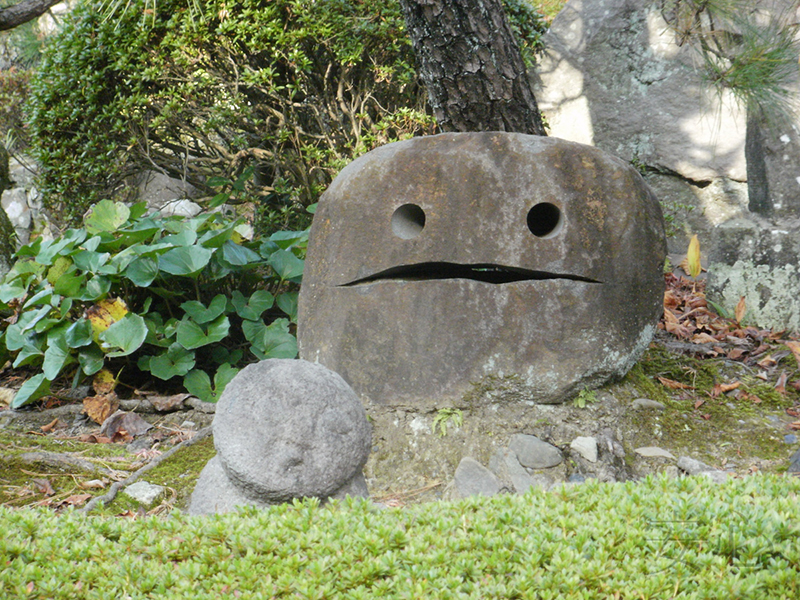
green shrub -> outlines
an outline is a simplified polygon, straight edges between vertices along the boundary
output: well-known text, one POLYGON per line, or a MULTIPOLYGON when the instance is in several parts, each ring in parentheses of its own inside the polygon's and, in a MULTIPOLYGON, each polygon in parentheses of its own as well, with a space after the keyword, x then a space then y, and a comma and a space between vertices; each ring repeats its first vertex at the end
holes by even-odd
POLYGON ((205 400, 214 401, 240 365, 262 358, 295 358, 298 348, 290 327, 296 319, 297 285, 301 279, 307 232, 279 232, 262 242, 245 240, 245 223, 210 213, 191 218, 147 216, 143 203, 129 208, 120 202, 100 201, 86 219, 84 228, 70 229, 59 238, 46 241, 39 238, 17 251, 19 258, 0 285, 0 309, 6 318, 0 322, 0 350, 15 368, 29 366, 41 371, 23 384, 11 407, 19 407, 47 394, 54 379, 73 372, 74 383, 105 369, 147 372, 163 381, 181 377, 184 388, 205 400))
POLYGON ((671 480, 662 477, 621 484, 591 482, 552 493, 534 489, 523 496, 474 497, 456 503, 436 502, 399 509, 378 510, 368 502, 350 500, 320 508, 317 499, 207 518, 174 514, 167 518, 90 517, 70 511, 57 516, 42 510, 12 510, 0 506, 0 596, 36 600, 120 598, 170 600, 232 598, 403 599, 528 599, 532 600, 683 599, 795 599, 800 597, 800 528, 796 519, 800 479, 756 476, 717 485, 702 477, 671 480))
MULTIPOLYGON (((218 175, 235 180, 248 164, 255 167, 254 189, 250 191, 265 228, 287 224, 303 225, 304 207, 313 203, 335 174, 354 157, 378 145, 435 130, 413 67, 414 59, 397 0, 196 0, 132 0, 109 18, 103 3, 86 2, 67 20, 62 33, 51 40, 32 86, 30 124, 42 170, 40 187, 47 207, 68 219, 79 218, 96 200, 114 197, 130 174, 153 166, 209 192, 208 177, 218 175)), ((537 13, 521 0, 509 0, 515 25, 528 55, 539 48, 543 25, 537 13)))

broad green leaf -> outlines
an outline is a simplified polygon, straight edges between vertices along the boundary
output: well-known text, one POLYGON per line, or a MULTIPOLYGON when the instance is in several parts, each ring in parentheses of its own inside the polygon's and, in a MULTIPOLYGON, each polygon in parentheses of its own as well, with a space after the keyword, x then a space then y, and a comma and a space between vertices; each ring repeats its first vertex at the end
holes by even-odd
POLYGON ((82 294, 77 298, 80 300, 89 302, 90 301, 95 301, 107 295, 111 288, 111 282, 106 276, 96 275, 86 282, 86 285, 82 294))
POLYGON ((149 287, 158 274, 159 270, 158 260, 150 257, 140 257, 131 262, 125 270, 124 275, 126 277, 138 287, 149 287))
POLYGON ((234 266, 242 266, 255 263, 259 263, 262 259, 260 255, 254 251, 230 241, 226 241, 222 247, 223 257, 225 261, 234 266))
POLYGON ((147 334, 147 329, 142 317, 134 313, 127 313, 122 319, 114 323, 99 335, 101 346, 109 357, 116 357, 129 355, 139 349, 143 343, 147 334))
POLYGON ((103 352, 95 344, 89 347, 81 349, 78 354, 78 362, 84 374, 88 376, 95 374, 103 368, 105 356, 103 352))
POLYGON ((125 223, 130 217, 130 209, 124 204, 120 202, 113 202, 109 200, 102 200, 94 206, 84 222, 86 231, 92 234, 100 232, 111 232, 115 231, 125 223))
POLYGON ((228 363, 231 364, 238 364, 242 359, 244 354, 242 349, 238 348, 231 351, 221 345, 215 345, 211 350, 211 357, 214 362, 218 364, 228 363))
POLYGON ((219 229, 208 231, 200 237, 199 244, 208 248, 218 248, 230 240, 234 232, 234 225, 232 224, 219 229))
POLYGON ((243 321, 242 328, 246 338, 251 342, 251 352, 261 360, 272 358, 295 358, 297 354, 297 345, 296 338, 289 331, 289 323, 287 319, 277 319, 266 327, 262 321, 243 321))
POLYGON ((46 304, 50 304, 49 303, 53 295, 53 290, 51 286, 47 286, 29 298, 23 305, 23 309, 27 309, 34 306, 46 304))
POLYGON ((0 288, 0 301, 7 303, 13 300, 18 299, 23 297, 27 290, 27 286, 23 285, 19 280, 16 280, 11 283, 3 284, 0 288))
POLYGON ((214 387, 212 388, 209 376, 203 371, 196 369, 188 373, 184 379, 184 385, 188 392, 196 396, 206 402, 217 402, 228 383, 233 379, 239 370, 226 363, 220 366, 217 371, 214 378, 214 387))
POLYGON ((85 288, 85 277, 82 275, 77 275, 74 268, 71 268, 70 271, 62 275, 54 284, 54 292, 57 294, 70 299, 78 296, 81 294, 81 290, 85 288))
MULTIPOLYGON (((167 380, 175 376, 184 376, 195 366, 195 359, 194 352, 183 348, 180 344, 174 343, 162 354, 150 357, 148 368, 153 375, 163 380, 167 380)), ((142 364, 140 360, 140 368, 142 364)))
POLYGON ((202 327, 196 323, 186 318, 179 323, 177 330, 177 342, 185 348, 190 350, 218 342, 227 337, 229 331, 230 323, 227 316, 221 315, 213 321, 202 327))
POLYGON ((44 356, 43 350, 39 347, 43 342, 40 340, 35 340, 35 344, 27 341, 19 351, 12 365, 13 368, 16 368, 37 362, 44 356))
POLYGON ((278 231, 269 236, 269 240, 275 243, 280 249, 288 249, 295 245, 307 242, 308 238, 308 230, 302 231, 278 231))
POLYGON ((298 301, 299 293, 295 291, 293 292, 285 292, 278 295, 276 299, 276 303, 279 308, 290 317, 290 321, 296 323, 297 319, 298 301))
POLYGON ((186 247, 194 245, 197 240, 197 234, 195 230, 191 229, 183 229, 178 233, 166 236, 160 240, 160 243, 169 244, 174 247, 186 247))
MULTIPOLYGON (((82 271, 95 273, 103 266, 107 263, 111 255, 106 252, 96 252, 87 250, 83 250, 73 255, 72 258, 77 268, 81 269, 82 271)), ((100 238, 92 238, 96 240, 100 238)))
POLYGON ((56 239, 43 242, 40 250, 37 254, 35 259, 39 264, 46 265, 51 265, 57 256, 64 254, 67 248, 72 248, 76 243, 74 236, 68 236, 66 235, 56 239))
POLYGON ((207 308, 200 302, 196 301, 188 301, 181 304, 181 307, 188 316, 195 322, 199 324, 203 324, 215 319, 225 311, 227 304, 227 298, 222 294, 217 294, 207 308))
POLYGON ((134 204, 129 207, 130 209, 129 220, 134 221, 141 218, 146 214, 148 209, 147 202, 142 201, 134 204))
POLYGON ((294 281, 299 282, 303 272, 304 262, 295 256, 291 251, 285 250, 278 250, 269 257, 268 262, 278 276, 283 281, 294 281))
POLYGON ((93 330, 90 321, 85 318, 81 318, 70 325, 65 332, 65 338, 67 345, 71 348, 77 348, 89 345, 93 340, 93 330))
POLYGON ((195 246, 191 247, 184 247, 174 248, 166 252, 159 257, 159 269, 174 275, 181 275, 196 276, 207 265, 211 258, 213 251, 201 246, 195 246))
POLYGON ((273 255, 276 252, 281 249, 276 243, 270 240, 265 240, 259 247, 258 251, 262 258, 267 259, 273 255))
POLYGON ((52 265, 48 270, 46 280, 53 286, 67 271, 71 267, 73 263, 70 258, 63 256, 59 256, 54 260, 52 265))
POLYGON ((64 328, 51 331, 48 337, 48 346, 44 354, 42 370, 46 378, 52 381, 58 376, 63 368, 70 360, 70 350, 66 342, 64 328))
POLYGON ((231 296, 231 301, 238 315, 244 319, 254 321, 259 320, 264 311, 272 307, 274 303, 274 296, 269 292, 265 290, 259 290, 253 293, 248 299, 236 289, 231 296))
POLYGON ((28 380, 20 387, 10 405, 11 409, 15 409, 35 401, 49 393, 50 389, 50 381, 46 379, 44 374, 38 374, 28 380))

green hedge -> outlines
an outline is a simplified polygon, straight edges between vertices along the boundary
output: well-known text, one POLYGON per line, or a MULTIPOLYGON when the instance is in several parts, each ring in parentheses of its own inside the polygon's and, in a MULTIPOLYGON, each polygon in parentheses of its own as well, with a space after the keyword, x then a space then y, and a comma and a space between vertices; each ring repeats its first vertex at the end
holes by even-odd
POLYGON ((799 478, 756 476, 716 486, 704 478, 650 478, 639 483, 603 484, 593 482, 555 492, 532 491, 524 496, 504 496, 381 510, 361 500, 321 508, 315 500, 209 518, 175 516, 134 521, 77 514, 52 515, 42 511, 0 509, 0 597, 28 599, 143 599, 294 598, 407 599, 466 598, 585 599, 795 599, 800 597, 800 526, 797 521, 799 478))
MULTIPOLYGON (((62 33, 51 39, 32 85, 30 128, 41 169, 40 187, 47 208, 75 222, 94 202, 120 194, 129 175, 154 166, 211 193, 206 181, 213 175, 235 179, 248 164, 256 167, 253 194, 266 227, 304 227, 302 208, 313 203, 338 171, 356 156, 383 143, 434 131, 435 126, 426 109, 425 94, 417 82, 413 55, 397 0, 158 0, 130 0, 109 17, 107 2, 86 1, 67 20, 62 33)), ((523 0, 505 0, 527 57, 540 49, 544 25, 540 16, 523 0)))

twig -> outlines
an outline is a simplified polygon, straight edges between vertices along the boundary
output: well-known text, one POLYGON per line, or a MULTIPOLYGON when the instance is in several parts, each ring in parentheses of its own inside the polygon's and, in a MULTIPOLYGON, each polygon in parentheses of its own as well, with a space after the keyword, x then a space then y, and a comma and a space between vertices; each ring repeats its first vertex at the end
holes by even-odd
POLYGON ((112 484, 108 492, 101 496, 94 498, 78 511, 85 513, 91 512, 101 501, 105 507, 114 500, 118 492, 128 486, 137 481, 140 477, 154 468, 180 450, 196 443, 212 434, 212 429, 210 426, 200 430, 191 438, 182 442, 163 454, 155 458, 122 481, 116 482, 112 484))

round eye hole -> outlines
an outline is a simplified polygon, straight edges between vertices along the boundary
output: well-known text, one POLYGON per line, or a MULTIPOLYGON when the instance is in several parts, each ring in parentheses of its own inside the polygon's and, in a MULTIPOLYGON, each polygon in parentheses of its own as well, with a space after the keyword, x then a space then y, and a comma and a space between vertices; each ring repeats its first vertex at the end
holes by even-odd
POLYGON ((560 231, 562 223, 562 215, 560 209, 553 204, 546 202, 535 204, 529 211, 527 217, 527 225, 532 234, 538 237, 544 238, 553 237, 560 231))
POLYGON ((418 205, 409 203, 401 206, 395 210, 392 216, 391 221, 392 232, 398 237, 402 239, 412 239, 419 235, 425 225, 426 218, 423 209, 418 205))

